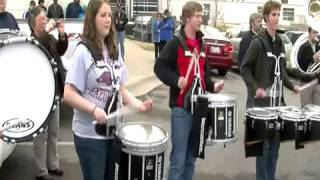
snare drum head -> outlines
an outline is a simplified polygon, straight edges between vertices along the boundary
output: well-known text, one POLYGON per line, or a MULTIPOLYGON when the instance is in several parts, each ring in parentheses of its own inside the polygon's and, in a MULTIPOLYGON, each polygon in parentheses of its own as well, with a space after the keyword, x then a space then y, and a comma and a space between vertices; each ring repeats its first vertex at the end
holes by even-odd
POLYGON ((127 123, 119 127, 117 131, 116 132, 116 136, 120 139, 121 139, 123 144, 126 145, 130 145, 134 144, 138 146, 141 145, 141 146, 153 144, 163 144, 168 138, 168 133, 161 127, 157 125, 152 123, 142 122, 133 122, 131 123, 127 123))
POLYGON ((273 111, 269 110, 265 108, 253 107, 255 108, 250 108, 246 110, 246 114, 250 116, 263 117, 268 118, 272 118, 277 117, 277 113, 273 111))
POLYGON ((0 80, 1 84, 0 101, 0 129, 9 126, 15 123, 20 119, 24 120, 20 123, 5 131, 4 132, 4 140, 16 142, 28 140, 37 134, 37 132, 42 131, 43 125, 46 124, 47 118, 52 113, 52 109, 55 99, 55 75, 51 64, 48 59, 47 54, 35 45, 29 42, 28 43, 24 41, 20 42, 15 41, 14 43, 8 44, 0 48, 0 80))

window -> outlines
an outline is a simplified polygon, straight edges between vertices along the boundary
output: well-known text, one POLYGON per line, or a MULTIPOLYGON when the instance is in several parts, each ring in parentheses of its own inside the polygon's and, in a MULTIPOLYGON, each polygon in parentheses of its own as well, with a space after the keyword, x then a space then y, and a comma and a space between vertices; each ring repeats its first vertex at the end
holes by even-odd
POLYGON ((257 8, 257 12, 261 14, 263 13, 262 10, 263 12, 263 7, 262 6, 258 6, 257 8))
POLYGON ((283 20, 292 21, 294 21, 294 8, 283 8, 283 20))

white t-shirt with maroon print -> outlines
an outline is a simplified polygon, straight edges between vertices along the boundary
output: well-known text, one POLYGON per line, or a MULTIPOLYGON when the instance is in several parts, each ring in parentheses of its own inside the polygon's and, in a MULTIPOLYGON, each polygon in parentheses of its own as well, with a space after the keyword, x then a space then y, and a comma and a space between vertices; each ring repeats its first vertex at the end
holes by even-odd
MULTIPOLYGON (((81 96, 97 105, 99 107, 104 108, 106 104, 108 98, 112 96, 114 92, 113 85, 119 84, 123 84, 127 82, 127 69, 124 63, 121 55, 119 55, 118 60, 114 61, 109 58, 109 54, 107 48, 103 49, 104 60, 95 63, 89 50, 84 45, 80 44, 77 47, 71 59, 66 78, 66 83, 74 85, 77 89, 81 96), (116 79, 118 82, 114 83, 116 79)), ((102 139, 107 139, 108 137, 97 134, 95 130, 95 127, 92 123, 94 120, 91 114, 81 111, 74 109, 73 123, 72 127, 73 131, 77 136, 85 138, 102 139)))

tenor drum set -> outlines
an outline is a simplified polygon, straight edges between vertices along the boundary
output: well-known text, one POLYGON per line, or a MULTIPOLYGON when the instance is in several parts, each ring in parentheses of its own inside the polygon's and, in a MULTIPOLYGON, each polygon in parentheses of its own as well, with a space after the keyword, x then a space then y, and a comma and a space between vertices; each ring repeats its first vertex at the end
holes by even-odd
POLYGON ((320 140, 319 132, 320 114, 320 106, 312 105, 308 105, 302 108, 291 106, 278 107, 272 108, 268 107, 260 108, 251 108, 247 109, 245 115, 246 133, 245 144, 249 145, 261 142, 268 139, 275 139, 275 138, 281 142, 286 141, 292 140, 296 142, 296 148, 299 149, 303 145, 309 143, 313 141, 320 140))

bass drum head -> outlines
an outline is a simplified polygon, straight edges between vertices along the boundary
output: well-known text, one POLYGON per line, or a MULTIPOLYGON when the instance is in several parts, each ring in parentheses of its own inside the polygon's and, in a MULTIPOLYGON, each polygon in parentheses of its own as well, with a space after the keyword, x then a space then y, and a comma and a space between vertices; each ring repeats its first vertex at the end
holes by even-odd
POLYGON ((124 146, 128 149, 134 149, 144 151, 152 151, 152 149, 156 151, 160 149, 161 149, 161 147, 167 143, 168 139, 168 134, 165 129, 160 126, 153 123, 143 122, 129 122, 131 123, 126 123, 119 127, 117 131, 116 130, 116 135, 121 141, 124 146))
POLYGON ((55 96, 56 95, 55 82, 56 77, 51 64, 48 59, 48 54, 36 45, 29 42, 27 44, 26 39, 20 42, 14 41, 15 43, 5 45, 0 50, 0 79, 1 85, 0 100, 0 128, 13 125, 19 120, 23 121, 3 132, 5 141, 16 142, 26 141, 37 135, 42 131, 47 122, 48 117, 51 116, 55 108, 55 102, 57 102, 55 96))

